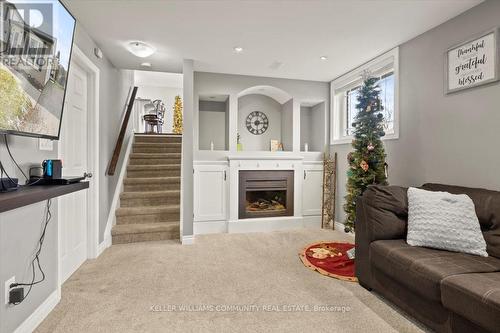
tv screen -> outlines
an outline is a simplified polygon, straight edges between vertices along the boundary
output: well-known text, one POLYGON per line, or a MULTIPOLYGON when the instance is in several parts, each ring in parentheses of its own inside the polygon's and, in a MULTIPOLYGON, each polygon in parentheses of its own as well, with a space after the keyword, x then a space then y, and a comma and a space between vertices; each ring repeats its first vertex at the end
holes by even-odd
POLYGON ((57 0, 42 1, 38 0, 29 1, 23 0, 0 0, 0 133, 12 134, 55 139, 59 138, 60 129, 69 70, 75 25, 75 20, 66 8, 57 0))

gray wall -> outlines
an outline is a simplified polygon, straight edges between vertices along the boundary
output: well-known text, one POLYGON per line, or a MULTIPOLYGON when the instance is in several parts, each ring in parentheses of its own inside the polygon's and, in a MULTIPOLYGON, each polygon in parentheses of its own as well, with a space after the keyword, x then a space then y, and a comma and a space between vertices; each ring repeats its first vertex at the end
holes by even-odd
MULTIPOLYGON (((114 176, 109 176, 105 174, 115 146, 126 106, 128 94, 133 83, 133 71, 125 71, 117 69, 113 65, 107 58, 97 59, 93 54, 93 49, 97 46, 91 38, 81 26, 77 26, 75 42, 85 55, 90 58, 100 70, 100 113, 99 118, 101 126, 99 130, 100 136, 100 150, 99 154, 100 168, 99 172, 101 177, 99 186, 100 190, 100 224, 99 241, 102 242, 104 238, 104 232, 112 200, 123 160, 123 153, 122 153, 114 176)), ((122 152, 127 148, 123 145, 122 152)))
MULTIPOLYGON (((217 111, 201 111, 199 115, 199 149, 204 150, 211 150, 211 142, 215 143, 214 144, 214 150, 225 150, 225 146, 226 140, 225 136, 226 128, 226 113, 217 111)), ((224 103, 221 104, 225 107, 224 103)))
MULTIPOLYGON (((244 151, 270 151, 270 140, 275 140, 282 141, 282 105, 275 100, 265 95, 252 94, 240 97, 238 100, 238 132, 241 137, 241 141, 244 151), (249 114, 255 111, 261 111, 268 117, 269 123, 268 129, 262 135, 255 135, 249 132, 246 126, 246 120, 249 114)), ((291 132, 291 127, 288 128, 291 132)))
POLYGON ((294 126, 293 121, 294 113, 293 115, 294 100, 292 99, 282 105, 281 118, 281 142, 283 146, 283 151, 293 151, 294 147, 293 146, 293 130, 294 126))
POLYGON ((324 145, 326 132, 319 130, 324 127, 325 119, 325 103, 320 103, 312 107, 304 106, 300 106, 300 150, 304 152, 304 146, 306 142, 308 145, 308 151, 313 151, 322 152, 326 150, 324 145))
MULTIPOLYGON (((52 292, 57 291, 57 201, 55 200, 52 207, 53 217, 48 227, 41 258, 41 262, 46 273, 46 281, 34 287, 28 299, 20 305, 15 307, 6 307, 3 303, 4 297, 4 281, 15 275, 18 281, 25 281, 30 279, 29 265, 39 237, 44 207, 43 203, 35 204, 9 212, 0 214, 0 332, 10 332, 20 325, 52 292)), ((116 139, 128 88, 132 77, 130 71, 118 71, 106 58, 98 60, 93 55, 94 42, 81 27, 77 26, 75 37, 75 43, 100 69, 100 169, 94 172, 100 173, 100 241, 103 241, 103 234, 109 211, 109 207, 116 184, 116 177, 111 178, 104 175, 116 139)), ((38 150, 38 139, 18 137, 9 137, 12 152, 25 171, 31 163, 39 163, 45 159, 57 157, 57 144, 54 144, 55 149, 49 152, 38 150)), ((0 157, 6 165, 8 170, 21 179, 20 173, 13 168, 2 142, 0 146, 0 157)))
MULTIPOLYGON (((391 184, 418 186, 426 182, 435 182, 487 188, 500 191, 500 181, 498 175, 498 169, 500 158, 498 151, 500 115, 499 107, 500 83, 466 90, 461 92, 449 95, 444 95, 444 54, 449 47, 500 24, 500 1, 489 0, 400 46, 400 139, 385 141, 389 167, 389 180, 391 184)), ((351 149, 350 145, 332 146, 332 151, 339 152, 339 178, 338 187, 339 199, 337 203, 337 220, 343 223, 345 216, 342 207, 345 191, 347 162, 346 155, 351 149)))
MULTIPOLYGON (((286 92, 293 97, 296 103, 306 102, 326 102, 326 108, 329 109, 330 90, 329 83, 323 82, 296 80, 274 78, 227 74, 200 72, 194 72, 194 97, 197 101, 199 96, 208 94, 217 95, 228 95, 229 99, 228 104, 231 115, 238 113, 238 94, 248 88, 256 86, 265 85, 276 87, 286 92)), ((230 122, 228 137, 230 151, 236 151, 236 133, 239 124, 235 120, 230 122)), ((199 159, 202 160, 210 159, 214 156, 208 156, 202 152, 195 151, 195 160, 199 159)), ((195 118, 198 122, 198 103, 195 104, 195 118)), ((244 150, 248 150, 245 141, 242 140, 244 150)), ((226 159, 225 155, 221 154, 217 159, 226 159)), ((324 122, 322 129, 327 130, 324 122)), ((195 135, 198 135, 195 130, 195 135)), ((196 124, 196 131, 198 125, 196 124)))
POLYGON ((184 128, 182 141, 182 168, 181 173, 182 179, 181 186, 182 194, 181 203, 182 207, 181 214, 181 220, 182 236, 193 236, 193 209, 194 205, 193 200, 193 157, 194 135, 194 118, 193 111, 195 107, 194 102, 194 73, 193 69, 194 65, 194 61, 186 58, 183 62, 183 128, 184 128))

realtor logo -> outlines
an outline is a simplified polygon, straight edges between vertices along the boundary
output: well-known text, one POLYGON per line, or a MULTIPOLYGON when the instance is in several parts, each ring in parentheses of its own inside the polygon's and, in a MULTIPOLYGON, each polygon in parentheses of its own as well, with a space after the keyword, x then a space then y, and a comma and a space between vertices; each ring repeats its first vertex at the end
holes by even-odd
POLYGON ((31 58, 31 62, 36 64, 38 58, 42 58, 50 52, 54 47, 57 41, 53 37, 53 5, 49 2, 4 1, 0 0, 0 51, 2 56, 26 56, 31 58))

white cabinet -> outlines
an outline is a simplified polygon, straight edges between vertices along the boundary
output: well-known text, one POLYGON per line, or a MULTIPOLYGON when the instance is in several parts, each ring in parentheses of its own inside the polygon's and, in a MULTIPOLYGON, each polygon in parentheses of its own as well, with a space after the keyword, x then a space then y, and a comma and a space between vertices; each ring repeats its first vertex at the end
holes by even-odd
POLYGON ((304 164, 303 174, 302 195, 302 213, 304 216, 321 215, 322 199, 323 168, 321 164, 316 164, 310 165, 304 164))
POLYGON ((219 221, 227 219, 227 186, 228 182, 227 165, 194 165, 194 222, 205 221, 219 221))

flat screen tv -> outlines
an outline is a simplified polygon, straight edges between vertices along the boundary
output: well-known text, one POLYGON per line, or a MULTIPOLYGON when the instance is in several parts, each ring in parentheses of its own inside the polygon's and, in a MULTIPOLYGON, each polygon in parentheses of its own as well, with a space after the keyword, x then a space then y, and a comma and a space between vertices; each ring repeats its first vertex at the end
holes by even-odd
POLYGON ((75 26, 75 19, 59 0, 0 0, 0 133, 55 139, 59 138, 70 63, 75 26))

